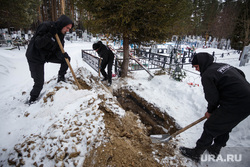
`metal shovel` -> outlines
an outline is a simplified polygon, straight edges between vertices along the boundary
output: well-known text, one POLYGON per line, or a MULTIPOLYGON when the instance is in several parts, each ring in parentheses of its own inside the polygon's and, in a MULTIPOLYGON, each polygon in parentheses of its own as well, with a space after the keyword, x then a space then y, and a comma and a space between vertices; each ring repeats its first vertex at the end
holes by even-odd
POLYGON ((205 117, 207 116, 203 116, 203 117, 190 124, 176 132, 171 135, 167 134, 160 134, 150 135, 150 136, 152 143, 164 143, 164 142, 166 143, 167 142, 178 135, 179 134, 183 132, 188 129, 197 124, 207 118, 205 117))

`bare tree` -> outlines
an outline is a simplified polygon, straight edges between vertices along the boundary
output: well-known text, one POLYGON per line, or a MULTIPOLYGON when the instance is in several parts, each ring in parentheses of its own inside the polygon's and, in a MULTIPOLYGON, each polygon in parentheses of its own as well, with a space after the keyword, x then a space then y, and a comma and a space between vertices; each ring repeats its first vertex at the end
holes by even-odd
POLYGON ((250 2, 248 1, 247 3, 247 0, 244 4, 244 8, 245 8, 243 15, 243 25, 245 32, 245 37, 243 41, 244 46, 248 45, 250 41, 250 2))
POLYGON ((236 3, 232 3, 224 7, 220 13, 216 16, 216 18, 213 23, 211 28, 211 35, 216 37, 219 38, 231 38, 237 22, 237 19, 239 14, 238 10, 239 11, 236 6, 236 3))

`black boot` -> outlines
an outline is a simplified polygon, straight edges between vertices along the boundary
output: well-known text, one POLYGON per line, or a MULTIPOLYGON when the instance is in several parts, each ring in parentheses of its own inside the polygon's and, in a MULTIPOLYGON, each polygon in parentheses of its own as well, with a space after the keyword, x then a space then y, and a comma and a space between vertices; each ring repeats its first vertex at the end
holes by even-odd
POLYGON ((214 155, 214 156, 216 160, 218 156, 222 147, 222 146, 215 144, 211 145, 208 149, 207 147, 207 152, 208 150, 209 154, 214 155))
POLYGON ((179 149, 182 155, 191 159, 196 162, 200 162, 200 158, 204 151, 205 151, 204 149, 200 149, 196 147, 197 148, 192 148, 180 147, 179 149))
POLYGON ((112 84, 112 80, 109 80, 107 86, 111 86, 112 84))
POLYGON ((58 75, 58 79, 57 82, 64 81, 62 82, 66 82, 65 79, 64 75, 58 75))
POLYGON ((109 79, 106 78, 104 78, 100 81, 105 81, 109 79))
POLYGON ((30 105, 34 103, 37 99, 38 98, 34 96, 30 96, 30 100, 29 98, 28 103, 26 102, 29 106, 30 105))

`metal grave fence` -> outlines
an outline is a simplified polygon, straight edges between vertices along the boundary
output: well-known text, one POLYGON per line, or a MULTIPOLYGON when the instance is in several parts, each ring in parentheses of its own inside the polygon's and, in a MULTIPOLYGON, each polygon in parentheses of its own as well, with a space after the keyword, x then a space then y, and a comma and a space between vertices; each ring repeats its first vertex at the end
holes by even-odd
POLYGON ((99 67, 100 57, 95 56, 95 54, 93 50, 82 50, 82 59, 91 67, 97 72, 99 71, 99 67))
MULTIPOLYGON (((173 50, 170 54, 166 55, 144 51, 139 51, 137 55, 133 49, 131 52, 130 50, 130 57, 128 69, 130 71, 144 70, 144 68, 139 65, 136 61, 136 60, 140 62, 145 68, 149 70, 152 69, 159 69, 172 68, 172 66, 177 66, 182 68, 184 66, 182 65, 190 64, 191 59, 192 57, 192 53, 184 51, 183 53, 178 55, 177 51, 173 50)), ((97 72, 99 71, 99 64, 100 58, 97 53, 93 50, 82 50, 82 59, 89 65, 97 72)), ((123 50, 116 50, 116 57, 114 61, 114 73, 120 76, 121 69, 121 65, 123 60, 123 50)))

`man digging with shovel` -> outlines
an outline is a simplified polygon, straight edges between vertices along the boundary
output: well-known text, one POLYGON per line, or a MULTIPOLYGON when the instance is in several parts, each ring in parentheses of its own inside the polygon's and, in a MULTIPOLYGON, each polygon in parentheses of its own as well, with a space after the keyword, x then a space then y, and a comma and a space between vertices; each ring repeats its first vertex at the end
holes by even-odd
POLYGON ((62 15, 57 21, 53 22, 45 22, 39 25, 37 29, 28 46, 26 54, 27 59, 32 79, 33 77, 34 83, 33 88, 30 93, 30 98, 27 104, 31 104, 36 101, 43 87, 44 81, 44 64, 47 62, 57 63, 62 64, 58 73, 58 78, 57 82, 64 81, 65 83, 65 75, 68 68, 67 63, 65 59, 66 57, 70 62, 70 56, 66 53, 62 53, 54 35, 58 34, 60 40, 63 46, 64 42, 64 36, 74 25, 72 21, 68 16, 62 15))
POLYGON ((114 54, 110 49, 109 47, 105 45, 100 41, 96 42, 98 43, 94 43, 92 46, 94 51, 95 50, 102 59, 100 67, 100 71, 102 74, 104 78, 103 77, 102 81, 108 81, 108 86, 111 86, 112 82, 112 69, 114 58, 114 54), (108 72, 105 71, 106 66, 108 66, 108 72))
POLYGON ((201 137, 197 140, 195 148, 180 147, 181 154, 195 161, 195 162, 199 162, 202 154, 206 150, 216 158, 220 152, 221 148, 226 146, 231 130, 243 120, 249 116, 250 112, 250 85, 245 78, 245 74, 240 70, 234 67, 227 64, 219 63, 214 63, 213 60, 214 60, 213 56, 207 53, 199 53, 194 55, 192 62, 193 67, 200 72, 202 84, 203 86, 205 97, 208 103, 207 111, 204 115, 207 117, 201 137))

